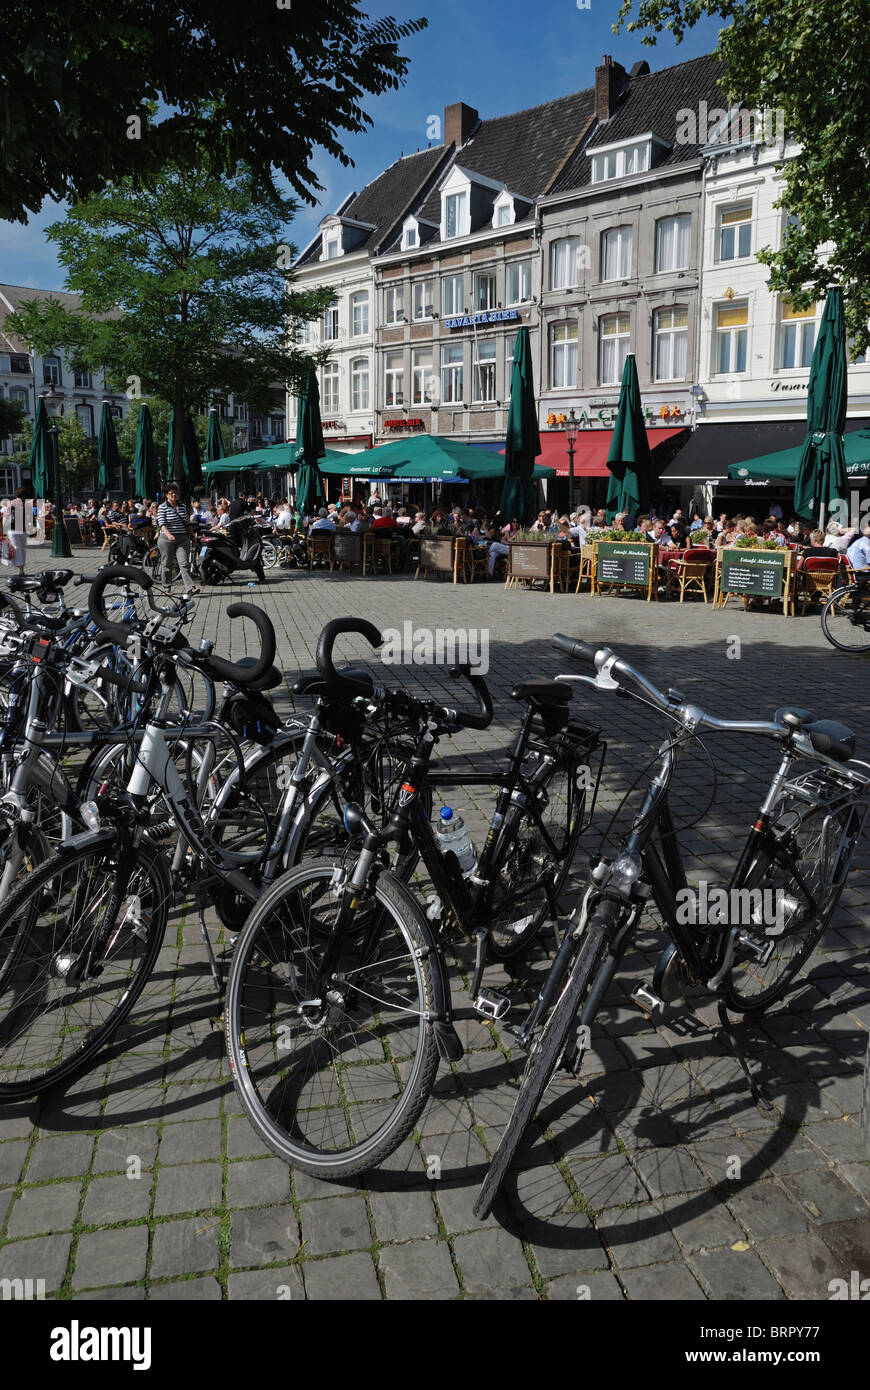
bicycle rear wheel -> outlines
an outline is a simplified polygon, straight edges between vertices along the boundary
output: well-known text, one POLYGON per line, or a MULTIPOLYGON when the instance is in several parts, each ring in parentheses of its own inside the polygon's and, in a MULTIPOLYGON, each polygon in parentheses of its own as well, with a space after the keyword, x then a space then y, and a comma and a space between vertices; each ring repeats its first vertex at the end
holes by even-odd
POLYGON ((855 653, 862 653, 870 650, 870 584, 864 585, 853 584, 836 590, 825 601, 821 614, 821 624, 824 635, 839 650, 855 653))
POLYGON ((499 960, 512 959, 526 949, 553 913, 552 905, 561 893, 573 861, 581 830, 585 793, 578 784, 579 766, 570 760, 556 765, 539 789, 534 802, 542 823, 558 852, 554 854, 540 828, 525 809, 513 807, 506 814, 497 860, 493 873, 493 896, 489 911, 489 951, 492 958, 499 960))
POLYGON ((168 873, 163 858, 151 845, 140 845, 131 875, 111 920, 108 939, 87 975, 82 974, 117 883, 117 842, 96 846, 84 846, 56 856, 28 875, 0 910, 0 1099, 26 1098, 71 1077, 101 1049, 133 1007, 155 963, 165 929, 171 893, 168 873))
POLYGON ((247 1116, 262 1139, 283 1161, 326 1180, 340 1180, 374 1167, 395 1150, 412 1129, 430 1094, 439 1062, 431 1016, 436 1001, 435 948, 420 909, 408 890, 389 873, 380 874, 368 902, 359 907, 356 928, 347 938, 323 999, 316 998, 315 983, 323 951, 339 912, 341 895, 332 865, 311 862, 285 875, 258 903, 234 948, 226 995, 226 1038, 233 1079, 247 1116))
POLYGON ((728 1007, 739 1013, 763 1010, 782 996, 787 986, 810 955, 824 931, 840 897, 860 824, 854 809, 846 807, 829 813, 824 806, 813 806, 789 797, 780 809, 773 830, 779 837, 783 852, 782 861, 775 860, 747 878, 747 885, 764 893, 752 914, 758 920, 748 925, 772 943, 766 960, 742 960, 732 970, 727 998, 728 1007), (765 922, 766 903, 775 909, 773 921, 765 922), (792 869, 786 855, 795 863, 792 869))
POLYGON ((489 1214, 516 1152, 566 1048, 576 1018, 590 992, 605 950, 607 928, 605 919, 597 913, 590 923, 567 981, 529 1055, 513 1110, 474 1204, 474 1216, 484 1220, 489 1214))

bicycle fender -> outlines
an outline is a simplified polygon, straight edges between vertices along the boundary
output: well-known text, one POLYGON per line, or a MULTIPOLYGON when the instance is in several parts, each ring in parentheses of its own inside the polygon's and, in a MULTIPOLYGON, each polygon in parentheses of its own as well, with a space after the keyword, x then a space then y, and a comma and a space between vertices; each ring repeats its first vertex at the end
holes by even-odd
POLYGON ((64 853, 74 851, 84 847, 94 847, 113 844, 117 838, 117 831, 111 827, 104 827, 94 831, 87 830, 79 832, 67 838, 60 843, 59 853, 64 853))

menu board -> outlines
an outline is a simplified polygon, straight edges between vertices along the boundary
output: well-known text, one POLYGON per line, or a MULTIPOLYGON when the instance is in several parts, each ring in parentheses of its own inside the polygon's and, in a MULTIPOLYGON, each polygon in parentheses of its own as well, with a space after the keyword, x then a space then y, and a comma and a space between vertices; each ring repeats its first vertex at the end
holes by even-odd
POLYGON ((722 550, 720 562, 719 590, 723 593, 744 594, 776 599, 782 596, 787 552, 736 548, 722 550))
POLYGON ((534 578, 549 578, 549 560, 550 548, 548 544, 511 543, 510 548, 509 577, 534 578))
POLYGON ((614 584, 622 586, 649 588, 650 579, 651 547, 646 544, 615 542, 597 542, 597 562, 596 581, 598 585, 607 584, 614 584))
POLYGON ((453 540, 450 536, 444 538, 425 538, 420 541, 420 556, 418 574, 420 569, 446 573, 453 573, 453 540))

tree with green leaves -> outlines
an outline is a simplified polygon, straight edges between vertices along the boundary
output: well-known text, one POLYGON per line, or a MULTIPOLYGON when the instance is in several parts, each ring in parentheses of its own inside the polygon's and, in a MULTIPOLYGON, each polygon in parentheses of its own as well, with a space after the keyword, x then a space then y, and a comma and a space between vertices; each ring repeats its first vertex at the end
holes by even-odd
POLYGON ((5 440, 20 433, 22 428, 25 412, 25 407, 21 402, 12 400, 5 397, 0 397, 0 441, 5 440))
MULTIPOLYGON (((294 291, 288 268, 296 252, 282 237, 296 205, 278 192, 258 191, 252 174, 245 166, 223 179, 202 168, 173 165, 146 191, 126 179, 73 206, 65 218, 47 229, 66 274, 66 287, 80 296, 80 311, 67 310, 55 299, 29 300, 5 324, 42 355, 61 349, 76 369, 103 370, 114 389, 125 390, 132 400, 151 394, 172 404, 177 421, 232 393, 257 413, 273 409, 276 386, 298 390, 312 359, 296 347, 297 328, 318 315, 334 297, 332 290, 294 291)), ((172 476, 186 495, 181 428, 175 431, 172 476)))
MULTIPOLYGON (((170 423, 172 408, 168 402, 151 397, 132 400, 122 420, 116 424, 116 436, 121 457, 127 467, 132 468, 134 458, 139 415, 143 405, 147 404, 151 412, 155 450, 161 467, 167 456, 170 423)), ((201 459, 205 460, 208 429, 208 416, 201 414, 196 414, 192 417, 201 459)), ((225 422, 220 422, 221 435, 226 456, 233 455, 233 427, 225 422)), ((203 462, 204 472, 208 466, 203 462)))
MULTIPOLYGON (((92 486, 94 472, 97 465, 97 453, 95 441, 88 438, 80 421, 75 414, 59 417, 56 422, 61 487, 71 493, 76 492, 81 484, 92 486)), ((28 466, 33 435, 33 421, 25 419, 15 438, 15 450, 9 459, 10 463, 20 466, 28 466)))
POLYGON ((793 297, 796 307, 805 308, 836 283, 843 287, 848 336, 854 353, 870 345, 870 239, 867 210, 870 157, 867 128, 870 117, 870 70, 865 53, 869 0, 654 0, 624 0, 614 31, 641 32, 645 44, 654 44, 659 33, 671 31, 678 44, 702 17, 719 17, 728 24, 720 32, 716 55, 726 63, 725 96, 750 108, 780 112, 783 129, 801 146, 799 154, 783 163, 784 190, 780 204, 797 217, 780 249, 764 248, 757 258, 770 267, 770 290, 793 297))
POLYGON ((93 194, 109 179, 153 182, 167 164, 204 168, 220 179, 246 160, 260 189, 274 191, 274 173, 280 170, 300 197, 312 203, 321 187, 310 165, 317 147, 346 165, 352 164, 342 140, 372 124, 361 102, 402 84, 408 65, 398 46, 427 25, 423 18, 400 23, 388 17, 370 21, 355 0, 247 0, 243 7, 192 0, 90 0, 86 6, 46 0, 5 0, 3 7, 3 65, 0 77, 0 218, 24 221, 49 197, 61 200, 93 194))

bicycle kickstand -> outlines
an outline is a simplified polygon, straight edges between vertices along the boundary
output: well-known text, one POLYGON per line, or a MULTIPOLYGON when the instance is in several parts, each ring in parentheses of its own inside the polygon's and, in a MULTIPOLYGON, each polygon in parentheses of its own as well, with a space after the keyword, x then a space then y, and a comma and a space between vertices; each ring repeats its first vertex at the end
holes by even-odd
POLYGON ((752 1076, 742 1048, 734 1031, 734 1026, 729 1019, 727 1007, 724 1000, 720 1000, 718 1006, 718 1013, 722 1033, 728 1048, 739 1063, 750 1090, 753 1100, 765 1110, 772 1111, 774 1107, 772 1103, 765 1094, 760 1084, 755 1081, 752 1076))

